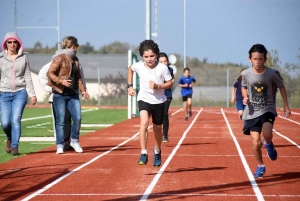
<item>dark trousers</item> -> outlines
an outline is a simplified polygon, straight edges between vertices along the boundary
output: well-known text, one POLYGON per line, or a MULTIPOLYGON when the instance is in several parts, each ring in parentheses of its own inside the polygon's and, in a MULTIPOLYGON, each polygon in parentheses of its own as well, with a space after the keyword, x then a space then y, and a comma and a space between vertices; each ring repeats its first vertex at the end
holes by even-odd
MULTIPOLYGON (((64 142, 70 141, 71 125, 71 115, 69 110, 68 109, 67 107, 66 109, 65 117, 64 124, 65 122, 64 131, 64 142)), ((51 104, 51 105, 53 112, 54 117, 54 121, 56 120, 55 111, 54 106, 53 108, 53 104, 51 104)))
POLYGON ((172 99, 172 97, 167 97, 167 99, 164 103, 164 110, 163 125, 163 134, 164 136, 168 136, 169 126, 169 117, 168 112, 172 99))

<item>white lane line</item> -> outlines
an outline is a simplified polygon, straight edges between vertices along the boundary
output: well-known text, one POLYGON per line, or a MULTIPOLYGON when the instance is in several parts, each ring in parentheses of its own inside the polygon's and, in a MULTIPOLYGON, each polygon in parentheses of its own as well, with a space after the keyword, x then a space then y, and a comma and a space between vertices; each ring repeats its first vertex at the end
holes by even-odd
POLYGON ((287 120, 296 124, 300 125, 300 123, 296 121, 290 119, 282 116, 280 115, 277 116, 283 119, 287 120))
POLYGON ((180 108, 180 109, 169 115, 169 116, 173 116, 182 110, 184 109, 182 108, 180 108))
POLYGON ((202 112, 203 108, 201 108, 189 126, 183 134, 181 138, 174 149, 158 172, 155 176, 150 184, 144 193, 140 200, 147 200, 152 191, 163 173, 166 168, 172 159, 182 143, 186 136, 188 132, 192 127, 193 125, 196 121, 201 112, 202 112))
POLYGON ((249 180, 251 184, 256 196, 259 201, 263 201, 264 199, 264 198, 253 176, 248 164, 237 140, 235 136, 234 135, 227 118, 223 110, 223 108, 221 108, 221 111, 225 120, 226 123, 231 136, 232 137, 238 152, 242 162, 245 170, 247 174, 249 180))
MULTIPOLYGON (((185 193, 187 194, 181 193, 176 194, 168 193, 158 193, 154 195, 157 196, 202 196, 221 197, 255 197, 255 195, 253 194, 227 194, 213 193, 202 194, 190 193, 192 194, 185 193)), ((40 196, 139 196, 142 194, 136 193, 96 193, 92 193, 90 194, 40 194, 40 196)), ((288 195, 282 194, 276 195, 270 194, 264 195, 266 197, 296 197, 300 197, 298 194, 292 195, 286 194, 288 195)))
MULTIPOLYGON (((181 157, 239 157, 239 155, 204 155, 198 154, 200 155, 194 154, 176 154, 176 156, 181 157)), ((133 156, 135 157, 141 155, 139 154, 110 154, 110 156, 133 156)), ((299 155, 293 156, 289 156, 291 155, 284 156, 280 155, 280 158, 300 158, 300 156, 299 155)), ((253 157, 253 155, 243 155, 246 157, 253 157)), ((169 154, 162 154, 163 156, 166 155, 164 156, 169 156, 169 154)))
MULTIPOLYGON (((291 110, 291 114, 293 114, 300 115, 300 113, 292 111, 291 110)), ((281 108, 279 109, 283 111, 283 108, 281 108)))
MULTIPOLYGON (((108 154, 114 150, 117 149, 133 139, 139 135, 139 132, 138 132, 132 136, 132 137, 128 139, 116 146, 101 154, 95 157, 89 161, 85 163, 71 171, 63 175, 49 184, 45 186, 39 190, 23 199, 20 201, 27 201, 39 195, 61 181, 65 178, 69 176, 83 168, 88 165, 94 162, 100 158, 108 154)), ((149 126, 148 129, 149 129, 153 126, 149 126)))
POLYGON ((273 132, 274 132, 281 137, 285 139, 300 149, 300 145, 299 145, 287 137, 283 135, 274 129, 273 128, 273 132))
MULTIPOLYGON (((46 116, 41 116, 29 118, 23 119, 20 121, 28 121, 33 120, 46 118, 50 118, 51 117, 52 119, 52 115, 44 115, 46 116)), ((87 112, 95 110, 98 110, 98 108, 96 109, 91 109, 83 110, 80 112, 84 113, 82 112, 87 112)))

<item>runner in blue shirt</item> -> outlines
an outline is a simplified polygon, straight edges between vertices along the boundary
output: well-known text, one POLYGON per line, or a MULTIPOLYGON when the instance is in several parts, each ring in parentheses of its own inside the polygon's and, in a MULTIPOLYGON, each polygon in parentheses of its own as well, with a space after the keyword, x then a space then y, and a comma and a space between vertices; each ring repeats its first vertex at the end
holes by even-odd
MULTIPOLYGON (((168 100, 164 102, 164 110, 163 127, 163 134, 162 141, 165 142, 169 142, 168 136, 169 124, 169 117, 168 113, 170 104, 171 104, 172 98, 172 92, 171 87, 170 89, 166 89, 165 88, 164 93, 167 99, 168 100)), ((172 79, 171 81, 173 86, 174 80, 173 68, 169 67, 169 62, 167 54, 163 52, 160 52, 158 55, 158 59, 159 63, 163 63, 164 64, 168 67, 172 79)))
POLYGON ((183 73, 184 71, 184 75, 180 78, 178 83, 181 88, 181 93, 183 102, 183 106, 186 114, 185 119, 187 122, 189 116, 190 118, 192 115, 192 97, 193 91, 192 87, 193 87, 196 81, 194 77, 190 75, 190 69, 188 68, 184 68, 183 73))
MULTIPOLYGON (((232 93, 231 104, 236 103, 236 106, 239 117, 242 121, 242 117, 245 106, 243 103, 242 88, 241 82, 242 80, 242 76, 240 75, 235 83, 232 88, 232 93)), ((246 69, 245 68, 240 71, 241 72, 246 69)))

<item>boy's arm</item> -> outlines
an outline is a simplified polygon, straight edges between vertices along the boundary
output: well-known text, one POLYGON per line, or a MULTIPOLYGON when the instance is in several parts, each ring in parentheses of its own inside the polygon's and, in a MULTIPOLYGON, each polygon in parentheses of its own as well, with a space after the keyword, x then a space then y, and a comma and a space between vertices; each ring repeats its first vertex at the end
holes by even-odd
MULTIPOLYGON (((128 80, 127 84, 131 84, 132 85, 133 71, 130 65, 128 68, 128 80)), ((128 95, 133 96, 135 95, 135 90, 134 92, 133 86, 132 86, 128 87, 128 95)))
POLYGON ((234 103, 235 101, 235 87, 232 87, 231 96, 231 103, 234 103))
POLYGON ((246 88, 244 87, 242 87, 243 104, 246 105, 247 105, 249 101, 248 98, 248 94, 246 93, 248 93, 246 88))
POLYGON ((181 87, 188 87, 188 84, 182 84, 182 82, 181 77, 178 83, 178 86, 181 87))
POLYGON ((157 84, 152 81, 151 81, 150 80, 150 88, 152 88, 152 85, 153 84, 153 89, 170 89, 172 86, 172 80, 168 80, 170 81, 166 81, 166 83, 161 84, 157 84), (151 84, 151 82, 153 83, 151 84))
POLYGON ((284 110, 285 117, 289 117, 291 115, 291 111, 288 104, 287 96, 285 86, 284 86, 280 88, 279 89, 283 100, 284 106, 283 110, 284 110))

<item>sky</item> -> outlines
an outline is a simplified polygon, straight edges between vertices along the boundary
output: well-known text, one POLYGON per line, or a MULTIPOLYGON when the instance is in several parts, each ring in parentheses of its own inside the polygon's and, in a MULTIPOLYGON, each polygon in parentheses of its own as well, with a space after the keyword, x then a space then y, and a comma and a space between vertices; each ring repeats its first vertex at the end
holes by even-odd
MULTIPOLYGON (((300 46, 300 0, 186 0, 186 31, 187 35, 186 46, 186 53, 188 57, 196 57, 202 61, 205 57, 211 63, 225 63, 229 62, 239 64, 250 65, 247 59, 249 50, 253 44, 260 43, 265 45, 268 50, 277 50, 282 64, 289 63, 299 64, 300 46)), ((126 42, 133 46, 138 46, 146 37, 145 29, 146 25, 145 13, 146 9, 145 0, 60 0, 60 26, 61 40, 64 36, 72 35, 78 38, 79 44, 84 44, 88 42, 97 49, 114 41, 126 42)), ((57 0, 16 0, 16 9, 17 31, 25 47, 33 47, 34 43, 38 41, 42 42, 43 46, 54 46, 58 39, 57 29, 21 29, 21 27, 56 27, 58 23, 57 12, 57 0)), ((183 0, 158 0, 158 42, 160 50, 168 54, 175 53, 183 56, 184 48, 184 11, 183 0)), ((0 22, 0 39, 8 32, 15 30, 14 0, 0 0, 0 11, 1 15, 0 22)), ((154 0, 152 0, 151 21, 152 32, 154 32, 154 0)))

